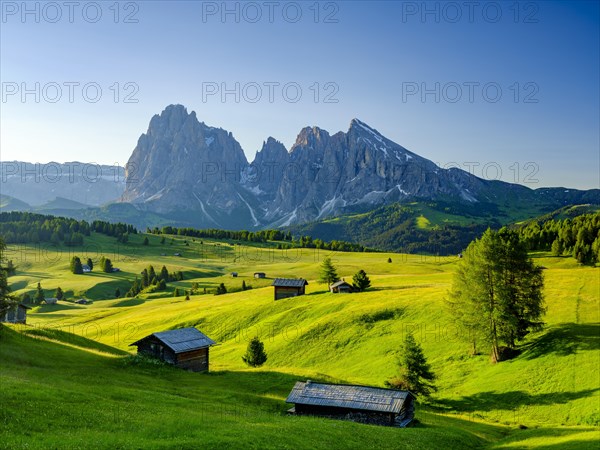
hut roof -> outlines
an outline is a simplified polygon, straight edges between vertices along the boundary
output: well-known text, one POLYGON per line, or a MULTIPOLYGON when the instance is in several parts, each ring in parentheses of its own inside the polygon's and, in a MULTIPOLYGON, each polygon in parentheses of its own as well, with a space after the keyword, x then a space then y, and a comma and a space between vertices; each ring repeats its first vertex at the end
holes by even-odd
POLYGON ((181 353, 211 346, 217 343, 205 335, 195 328, 191 327, 154 333, 139 340, 129 345, 132 346, 138 345, 143 340, 153 336, 162 342, 176 353, 181 353))
POLYGON ((403 391, 365 386, 351 385, 324 384, 307 381, 308 382, 297 382, 286 400, 287 403, 345 408, 385 413, 400 413, 407 398, 415 396, 408 391, 403 391))
POLYGON ((26 305, 22 303, 18 304, 18 307, 20 307, 27 310, 33 309, 31 307, 26 305))
POLYGON ((308 283, 305 279, 293 279, 281 278, 277 278, 273 281, 272 286, 281 287, 302 287, 309 284, 308 283))
POLYGON ((342 286, 347 285, 347 286, 351 286, 351 284, 343 280, 341 280, 332 284, 331 287, 333 288, 342 286))

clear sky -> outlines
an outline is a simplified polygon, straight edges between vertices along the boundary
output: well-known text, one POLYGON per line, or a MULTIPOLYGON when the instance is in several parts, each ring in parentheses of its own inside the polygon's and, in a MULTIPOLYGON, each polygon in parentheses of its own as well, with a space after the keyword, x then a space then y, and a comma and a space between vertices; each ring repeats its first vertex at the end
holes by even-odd
POLYGON ((152 116, 169 104, 180 102, 207 124, 232 131, 250 161, 269 135, 283 142, 289 150, 302 126, 316 125, 331 132, 346 131, 352 118, 357 117, 397 143, 441 165, 458 165, 486 178, 501 178, 535 188, 545 186, 600 188, 600 16, 598 2, 509 2, 261 2, 161 2, 78 2, 72 6, 63 2, 27 3, 2 1, 0 75, 2 85, 0 159, 39 162, 72 160, 124 165, 152 116))

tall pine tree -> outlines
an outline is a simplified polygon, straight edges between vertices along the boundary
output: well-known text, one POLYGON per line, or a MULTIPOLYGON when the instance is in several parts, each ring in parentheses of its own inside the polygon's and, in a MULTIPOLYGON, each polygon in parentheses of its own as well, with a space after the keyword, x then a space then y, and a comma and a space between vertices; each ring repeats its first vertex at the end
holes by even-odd
POLYGON ((329 285, 340 280, 338 276, 337 271, 330 258, 331 257, 325 257, 322 262, 320 270, 320 281, 329 285))
POLYGON ((402 348, 399 363, 399 376, 384 383, 388 386, 398 389, 408 390, 415 394, 420 394, 428 396, 437 389, 434 384, 436 377, 427 361, 421 346, 417 343, 412 333, 408 332, 406 336, 402 348))
MULTIPOLYGON (((4 267, 0 264, 0 316, 4 316, 5 313, 12 308, 14 308, 17 302, 16 298, 12 295, 8 283, 7 277, 7 273, 4 267)), ((0 236, 0 263, 3 261, 4 252, 6 247, 4 241, 0 236)))
POLYGON ((496 232, 488 229, 481 238, 472 242, 459 263, 448 302, 452 313, 463 331, 462 335, 472 342, 474 354, 480 341, 490 348, 492 361, 496 362, 501 360, 500 348, 502 344, 512 348, 531 331, 542 327, 541 317, 545 313, 542 296, 543 278, 541 271, 528 256, 526 247, 515 232, 506 229, 496 232))

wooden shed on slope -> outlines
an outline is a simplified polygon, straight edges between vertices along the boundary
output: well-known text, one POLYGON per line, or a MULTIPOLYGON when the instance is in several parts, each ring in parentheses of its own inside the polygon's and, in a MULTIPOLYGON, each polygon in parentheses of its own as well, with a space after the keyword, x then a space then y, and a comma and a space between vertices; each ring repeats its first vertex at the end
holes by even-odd
POLYGON ((30 307, 24 304, 17 304, 12 308, 7 311, 4 316, 0 316, 0 322, 3 322, 19 324, 26 324, 27 316, 27 310, 31 309, 30 307))
POLYGON ((273 281, 272 286, 274 286, 274 300, 277 300, 306 294, 305 293, 305 287, 309 283, 304 279, 295 279, 277 278, 273 281))
POLYGON ((365 386, 316 383, 309 381, 303 382, 297 382, 286 400, 287 403, 293 403, 294 407, 290 409, 288 413, 324 416, 335 418, 341 418, 366 423, 402 427, 406 426, 414 419, 414 408, 415 396, 408 391, 404 391, 365 386))
POLYGON ((266 274, 263 272, 255 272, 254 274, 254 278, 258 279, 262 279, 266 278, 266 274))
POLYGON ((184 328, 182 329, 172 330, 154 333, 139 340, 129 345, 138 347, 138 353, 157 358, 180 368, 196 372, 203 372, 209 370, 209 347, 216 344, 213 340, 208 337, 195 328, 184 328))
POLYGON ((353 291, 353 286, 347 282, 343 280, 340 280, 330 285, 330 292, 333 293, 352 293, 353 291))

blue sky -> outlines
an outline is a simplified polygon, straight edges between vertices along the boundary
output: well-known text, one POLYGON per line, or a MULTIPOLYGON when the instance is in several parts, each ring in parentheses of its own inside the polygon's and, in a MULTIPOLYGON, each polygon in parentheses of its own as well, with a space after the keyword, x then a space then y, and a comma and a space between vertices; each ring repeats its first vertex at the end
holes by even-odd
POLYGON ((412 151, 444 166, 460 166, 486 178, 500 178, 535 188, 543 186, 600 187, 600 62, 600 19, 598 2, 481 2, 470 12, 464 2, 273 2, 272 18, 265 2, 228 3, 227 8, 240 11, 221 17, 222 2, 120 2, 117 15, 112 2, 99 2, 100 9, 83 1, 72 12, 62 3, 28 3, 31 12, 23 16, 21 2, 2 2, 0 77, 2 81, 0 156, 1 160, 72 161, 125 164, 152 116, 171 103, 183 103, 209 125, 229 129, 240 143, 250 161, 270 134, 290 148, 302 126, 316 125, 333 133, 346 130, 355 116, 412 151), (240 98, 207 94, 209 88, 236 90, 238 82, 240 98), (98 87, 103 91, 97 102, 92 102, 98 87), (72 83, 73 97, 70 102, 68 83, 72 83), (257 85, 263 93, 257 101, 257 85), (23 88, 33 91, 23 97, 23 88), (292 101, 301 88, 298 102, 292 101))

